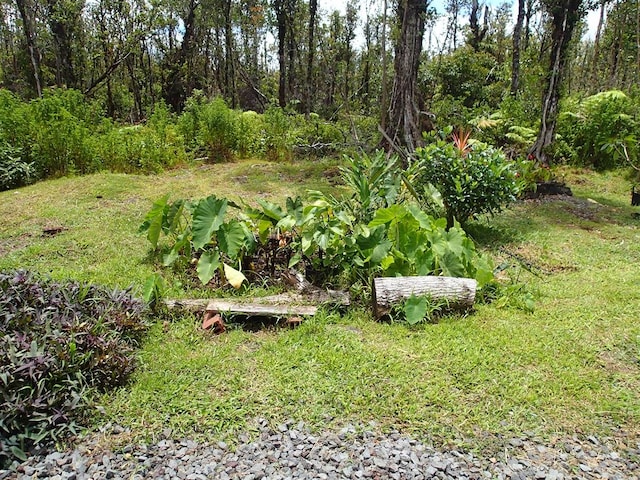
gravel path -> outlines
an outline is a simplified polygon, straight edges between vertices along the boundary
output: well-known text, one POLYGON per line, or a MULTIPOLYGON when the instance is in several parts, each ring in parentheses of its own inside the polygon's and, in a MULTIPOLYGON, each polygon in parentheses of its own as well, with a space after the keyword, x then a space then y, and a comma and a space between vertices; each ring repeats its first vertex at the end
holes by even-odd
MULTIPOLYGON (((506 442, 503 450, 499 455, 483 457, 453 449, 436 449, 396 432, 384 435, 351 427, 318 435, 311 434, 303 424, 284 424, 272 431, 265 421, 258 421, 259 436, 251 440, 248 435, 239 435, 239 444, 233 449, 223 442, 213 444, 165 439, 151 445, 127 445, 114 451, 101 449, 97 439, 85 439, 74 451, 50 453, 46 456, 34 457, 17 467, 17 472, 0 471, 0 480, 11 479, 47 478, 56 480, 107 479, 179 479, 183 480, 226 479, 466 479, 536 479, 540 480, 601 479, 640 479, 640 443, 633 447, 623 446, 613 439, 581 438, 576 437, 544 445, 527 438, 512 438, 506 442)), ((124 433, 117 426, 114 433, 124 433)))

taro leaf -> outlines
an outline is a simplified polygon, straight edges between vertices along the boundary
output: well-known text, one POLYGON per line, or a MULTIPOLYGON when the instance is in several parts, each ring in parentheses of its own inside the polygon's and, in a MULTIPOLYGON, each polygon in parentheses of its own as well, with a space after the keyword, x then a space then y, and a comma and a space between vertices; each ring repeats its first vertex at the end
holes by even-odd
POLYGON ((404 311, 407 324, 414 325, 424 320, 429 306, 429 299, 424 296, 416 296, 412 294, 404 303, 404 311))
POLYGON ((277 205, 268 201, 261 199, 256 199, 257 203, 262 207, 263 214, 276 222, 280 221, 285 215, 282 209, 277 205))
POLYGON ((210 242, 212 237, 213 233, 217 231, 223 223, 224 216, 227 206, 227 200, 218 198, 213 195, 200 201, 193 215, 193 245, 196 250, 200 249, 210 242))
POLYGON ((216 250, 216 252, 204 252, 201 256, 198 262, 197 267, 197 273, 199 278, 203 285, 205 285, 209 283, 215 274, 216 270, 220 267, 220 261, 219 254, 216 250))
POLYGON ((433 217, 429 215, 422 210, 415 204, 411 204, 409 207, 409 211, 413 217, 419 224, 422 229, 426 230, 431 231, 434 227, 433 223, 434 221, 433 217))
POLYGON ((286 208, 288 216, 292 217, 296 220, 296 224, 300 225, 303 217, 303 206, 302 199, 298 195, 295 200, 290 197, 287 198, 286 203, 286 208))
POLYGON ((179 226, 180 218, 184 208, 185 202, 183 199, 179 199, 171 204, 168 209, 166 216, 166 225, 164 225, 165 233, 177 233, 177 227, 179 226))
POLYGON ((291 268, 298 264, 302 259, 302 255, 299 253, 296 254, 290 258, 288 265, 288 268, 291 268))
POLYGON ((176 261, 184 247, 188 246, 189 240, 187 233, 185 233, 179 236, 175 244, 172 248, 169 253, 163 255, 163 266, 167 267, 172 265, 176 261))
POLYGON ((226 254, 232 259, 236 259, 245 242, 245 230, 240 222, 236 221, 231 221, 233 222, 223 224, 218 231, 217 234, 218 245, 221 251, 226 254))
POLYGON ((478 287, 483 287, 495 279, 492 266, 488 258, 484 256, 478 256, 475 261, 475 265, 476 269, 475 278, 478 283, 478 287))
POLYGON ((449 250, 445 255, 441 257, 439 263, 441 268, 444 275, 454 277, 462 277, 465 275, 465 271, 464 266, 457 255, 449 250))
POLYGON ((373 219, 368 225, 371 228, 380 225, 388 224, 394 221, 398 221, 402 219, 407 213, 406 207, 396 204, 388 208, 382 209, 377 210, 373 219))
POLYGON ((141 233, 146 231, 148 240, 152 245, 154 249, 157 248, 159 237, 162 230, 164 213, 166 208, 169 195, 168 194, 153 203, 152 207, 145 217, 143 224, 140 226, 139 231, 141 233))
POLYGON ((234 288, 239 289, 244 281, 246 281, 246 277, 239 271, 230 266, 225 263, 224 266, 224 270, 225 276, 227 280, 234 288))

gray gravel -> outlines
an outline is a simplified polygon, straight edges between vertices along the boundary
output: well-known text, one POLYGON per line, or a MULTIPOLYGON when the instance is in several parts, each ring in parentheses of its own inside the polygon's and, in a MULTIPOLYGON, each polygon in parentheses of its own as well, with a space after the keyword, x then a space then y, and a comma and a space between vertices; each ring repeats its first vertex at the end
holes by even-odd
MULTIPOLYGON (((45 478, 58 480, 107 479, 179 479, 183 480, 226 479, 421 479, 515 479, 559 480, 578 479, 640 479, 640 444, 631 445, 614 438, 601 439, 591 436, 558 440, 546 445, 527 437, 502 440, 504 447, 485 456, 454 449, 437 449, 397 432, 382 434, 348 426, 339 431, 311 434, 304 424, 286 423, 272 430, 263 419, 258 422, 258 435, 241 434, 233 449, 224 442, 204 443, 188 440, 163 439, 151 445, 139 444, 126 445, 114 451, 101 448, 97 436, 85 438, 73 451, 51 453, 45 456, 33 457, 23 464, 15 465, 13 471, 0 471, 0 480, 11 478, 25 479, 45 478)), ((109 434, 128 433, 116 426, 109 434)))

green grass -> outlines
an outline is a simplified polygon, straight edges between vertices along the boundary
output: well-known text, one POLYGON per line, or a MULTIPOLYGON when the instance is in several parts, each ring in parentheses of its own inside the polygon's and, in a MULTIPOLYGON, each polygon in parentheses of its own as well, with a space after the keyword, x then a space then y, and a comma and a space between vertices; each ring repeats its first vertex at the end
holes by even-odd
MULTIPOLYGON (((154 325, 140 354, 141 364, 131 385, 101 399, 108 419, 132 428, 133 435, 153 437, 169 427, 177 435, 231 438, 234 432, 251 428, 252 420, 262 416, 275 424, 290 418, 319 428, 374 421, 382 428, 392 427, 440 441, 480 442, 485 433, 515 435, 527 431, 541 435, 585 433, 606 434, 619 426, 636 436, 640 431, 640 280, 637 267, 640 261, 640 220, 632 218, 628 184, 620 173, 597 174, 567 168, 564 173, 576 196, 573 200, 522 203, 473 227, 472 236, 499 261, 525 264, 533 273, 518 267, 506 272, 517 276, 538 299, 533 314, 501 302, 479 305, 471 315, 445 317, 437 323, 417 327, 373 322, 365 309, 357 308, 345 315, 322 314, 295 329, 269 328, 256 333, 233 329, 220 337, 201 333, 198 318, 185 317, 154 325)), ((43 272, 115 285, 140 284, 153 267, 144 261, 149 249, 144 238, 134 233, 152 200, 163 194, 198 197, 211 193, 249 198, 264 194, 273 200, 311 188, 330 188, 317 164, 256 166, 249 162, 173 171, 156 177, 102 175, 45 182, 19 191, 0 193, 0 268, 28 267, 43 272), (49 224, 62 224, 67 230, 52 238, 40 237, 41 228, 49 224)))

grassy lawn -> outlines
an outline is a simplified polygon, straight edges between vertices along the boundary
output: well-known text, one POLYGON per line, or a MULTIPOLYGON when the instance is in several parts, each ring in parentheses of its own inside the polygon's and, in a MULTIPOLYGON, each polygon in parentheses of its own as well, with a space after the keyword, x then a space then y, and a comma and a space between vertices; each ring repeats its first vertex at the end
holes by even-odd
MULTIPOLYGON (((408 329, 405 325, 375 323, 366 309, 356 308, 344 315, 324 313, 292 330, 273 328, 251 333, 238 328, 216 338, 199 332, 197 318, 187 316, 154 325, 140 354, 141 364, 131 385, 101 399, 107 419, 131 427, 134 435, 152 437, 170 427, 175 434, 230 438, 235 431, 251 428, 252 419, 262 416, 275 424, 287 419, 302 420, 318 428, 375 421, 380 428, 395 427, 422 437, 445 441, 482 438, 483 433, 514 435, 527 431, 543 436, 583 433, 606 434, 619 426, 636 436, 640 422, 640 274, 640 220, 632 218, 628 182, 618 173, 600 174, 566 168, 566 179, 574 191, 574 199, 520 203, 498 216, 475 224, 469 233, 498 260, 527 266, 508 270, 505 275, 517 276, 537 298, 533 314, 504 301, 478 305, 471 315, 446 317, 436 323, 408 329)), ((0 192, 0 269, 23 267, 60 277, 138 288, 152 271, 145 238, 135 232, 152 201, 170 191, 173 198, 215 195, 249 199, 258 195, 277 200, 310 188, 332 188, 323 170, 335 168, 331 163, 268 164, 261 162, 244 162, 172 171, 153 177, 104 174, 45 182, 16 191, 0 192), (53 225, 66 229, 53 237, 42 236, 42 229, 53 225)), ((189 294, 174 285, 172 294, 189 294)))

